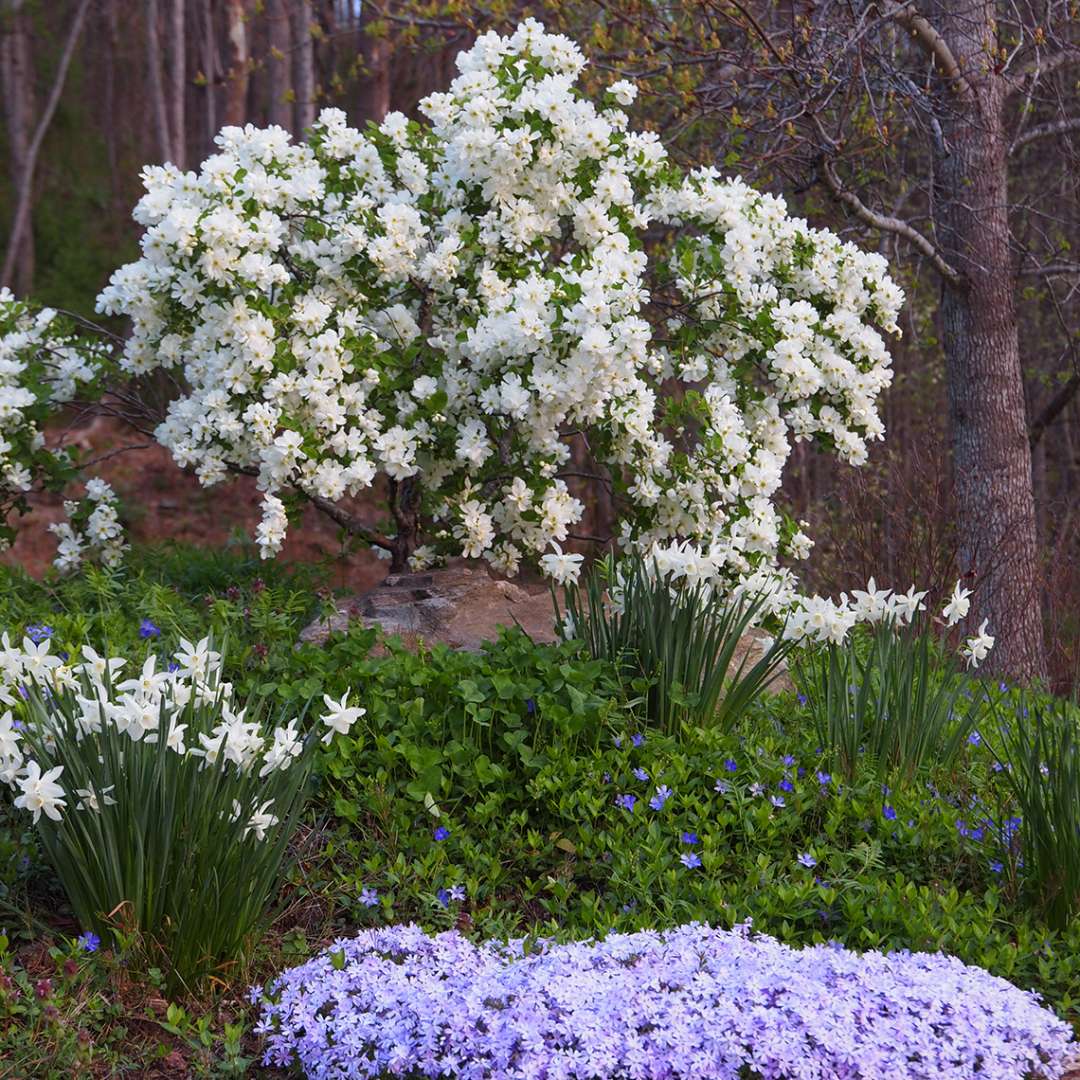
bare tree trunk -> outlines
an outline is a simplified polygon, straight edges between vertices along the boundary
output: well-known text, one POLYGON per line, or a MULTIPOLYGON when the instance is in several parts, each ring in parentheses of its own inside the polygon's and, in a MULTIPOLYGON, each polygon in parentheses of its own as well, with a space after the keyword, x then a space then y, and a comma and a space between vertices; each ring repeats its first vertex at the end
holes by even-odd
POLYGON ((250 73, 250 65, 246 5, 245 0, 225 0, 225 9, 228 49, 228 66, 226 74, 226 89, 224 107, 224 124, 229 125, 243 125, 247 118, 247 98, 250 73))
MULTIPOLYGON (((12 190, 17 193, 21 188, 27 167, 32 119, 34 111, 33 92, 34 80, 29 30, 24 0, 8 0, 0 10, 0 94, 3 104, 3 120, 7 135, 12 190)), ((31 291, 34 271, 35 253, 32 230, 27 228, 15 252, 11 283, 17 295, 26 295, 31 291)))
POLYGON ((214 23, 213 0, 200 0, 200 16, 203 51, 203 61, 205 85, 205 119, 206 125, 205 148, 212 147, 214 138, 217 133, 216 92, 218 65, 217 43, 214 23))
POLYGON ((293 126, 292 91, 290 75, 291 65, 290 59, 291 41, 289 14, 283 0, 269 0, 267 8, 270 54, 267 62, 269 106, 269 122, 291 131, 293 126))
POLYGON ((297 0, 293 9, 294 75, 296 93, 295 110, 295 130, 298 137, 314 124, 316 113, 316 95, 314 57, 314 30, 311 0, 297 0))
MULTIPOLYGON (((113 117, 116 113, 116 81, 118 34, 118 24, 115 0, 105 0, 101 12, 105 39, 107 43, 107 53, 104 59, 104 109, 106 117, 113 117)), ((110 193, 115 208, 119 185, 116 123, 106 123, 104 133, 110 181, 110 193)))
POLYGON ((375 36, 368 32, 368 25, 377 14, 370 4, 363 4, 361 11, 361 50, 364 66, 364 73, 359 82, 357 108, 360 119, 380 122, 391 109, 391 54, 390 43, 385 36, 375 36))
POLYGON ((169 125, 169 115, 166 105, 161 61, 160 20, 160 12, 158 0, 146 0, 146 55, 149 89, 159 157, 162 163, 170 160, 173 151, 169 125))
POLYGON ((171 0, 168 48, 169 76, 169 88, 168 97, 170 116, 169 126, 172 139, 172 159, 177 168, 186 168, 186 124, 185 120, 186 70, 185 0, 171 0))
POLYGON ((91 0, 79 0, 71 21, 47 101, 26 151, 26 155, 16 197, 15 209, 8 241, 8 247, 0 277, 0 285, 8 284, 13 280, 15 263, 25 235, 29 233, 34 171, 43 140, 55 113, 91 0))
POLYGON ((958 281, 944 281, 942 319, 953 452, 954 484, 962 572, 973 574, 977 587, 973 605, 977 621, 986 618, 998 644, 991 654, 991 669, 1018 679, 1046 676, 1031 462, 1017 324, 1007 205, 1006 137, 1004 127, 1004 81, 986 65, 994 45, 992 0, 936 0, 931 20, 951 51, 964 78, 950 80, 951 107, 943 110, 942 137, 935 152, 934 221, 942 256, 961 274, 958 281))

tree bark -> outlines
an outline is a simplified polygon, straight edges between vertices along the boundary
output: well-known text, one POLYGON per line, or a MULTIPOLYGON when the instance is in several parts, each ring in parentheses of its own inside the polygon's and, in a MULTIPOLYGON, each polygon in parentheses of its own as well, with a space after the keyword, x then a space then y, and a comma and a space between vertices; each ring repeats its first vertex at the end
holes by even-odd
MULTIPOLYGON (((13 192, 17 193, 22 185, 27 165, 34 105, 33 96, 34 77, 29 29, 24 0, 8 0, 0 9, 0 95, 3 105, 3 119, 7 137, 10 181, 13 192)), ((14 261, 10 283, 17 295, 26 295, 31 291, 34 271, 35 253, 32 229, 25 229, 14 253, 14 261)))
POLYGON ((295 93, 295 131, 298 137, 314 124, 316 112, 316 96, 314 54, 313 15, 311 0, 297 0, 293 9, 294 71, 295 93))
POLYGON ((147 73, 158 155, 162 164, 170 160, 172 153, 172 143, 170 135, 169 113, 166 107, 164 84, 161 61, 160 20, 159 0, 146 0, 146 51, 147 73))
POLYGON ((380 122, 390 110, 391 100, 390 41, 384 36, 376 36, 368 31, 369 25, 377 15, 370 4, 363 4, 361 11, 360 36, 364 72, 359 81, 357 108, 360 119, 380 122))
POLYGON ((25 235, 29 235, 34 173, 42 142, 55 114, 91 0, 80 0, 72 17, 47 101, 29 143, 17 193, 8 246, 0 276, 0 285, 7 284, 13 280, 15 263, 25 235))
POLYGON ((290 60, 291 40, 289 15, 283 0, 271 0, 267 5, 267 13, 269 36, 269 56, 267 60, 269 109, 269 122, 291 131, 293 126, 292 90, 290 75, 291 65, 290 60))
POLYGON ((250 72, 250 63, 247 24, 246 0, 225 0, 225 11, 228 60, 224 106, 224 124, 233 126, 243 125, 247 118, 247 101, 250 72))
POLYGON ((951 77, 942 93, 942 143, 935 149, 933 218, 941 254, 960 274, 960 281, 944 280, 941 312, 953 455, 955 503, 959 533, 961 570, 974 582, 973 623, 986 619, 997 641, 989 661, 990 670, 1024 680, 1046 676, 1032 470, 1018 334, 1007 205, 1007 141, 1004 123, 1005 82, 986 62, 995 45, 993 4, 987 0, 934 0, 927 15, 955 58, 964 80, 951 77))
POLYGON ((217 75, 219 66, 212 0, 200 0, 200 18, 202 39, 205 97, 204 101, 206 130, 205 135, 205 147, 212 147, 214 138, 217 133, 217 106, 216 95, 217 75))
POLYGON ((186 7, 185 0, 171 0, 168 40, 169 84, 168 98, 170 119, 169 123, 172 149, 172 161, 180 169, 186 168, 186 119, 185 115, 186 97, 186 40, 185 25, 186 7))

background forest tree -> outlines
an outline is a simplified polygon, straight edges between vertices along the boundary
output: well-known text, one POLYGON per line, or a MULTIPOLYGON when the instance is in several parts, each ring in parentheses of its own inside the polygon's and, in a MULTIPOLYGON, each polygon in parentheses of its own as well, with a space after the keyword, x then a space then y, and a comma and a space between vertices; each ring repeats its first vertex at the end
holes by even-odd
POLYGON ((1067 1, 997 4, 984 0, 857 3, 690 0, 671 5, 635 0, 541 4, 330 0, 0 0, 0 82, 4 123, 3 284, 84 314, 110 269, 134 254, 136 236, 129 217, 142 164, 167 160, 191 168, 205 156, 222 124, 276 123, 300 136, 323 104, 344 107, 354 123, 413 108, 420 97, 450 81, 454 55, 486 28, 506 29, 529 13, 583 42, 598 84, 622 75, 642 83, 637 122, 660 131, 685 162, 713 164, 787 197, 793 208, 886 253, 910 296, 885 417, 890 434, 865 471, 848 470, 801 446, 786 485, 790 505, 819 541, 810 584, 825 589, 852 588, 874 570, 894 583, 944 584, 957 572, 976 588, 975 607, 999 637, 994 662, 1011 675, 1051 674, 1060 685, 1075 678, 1080 600, 1080 382, 1077 153, 1080 148, 1080 12, 1067 1))

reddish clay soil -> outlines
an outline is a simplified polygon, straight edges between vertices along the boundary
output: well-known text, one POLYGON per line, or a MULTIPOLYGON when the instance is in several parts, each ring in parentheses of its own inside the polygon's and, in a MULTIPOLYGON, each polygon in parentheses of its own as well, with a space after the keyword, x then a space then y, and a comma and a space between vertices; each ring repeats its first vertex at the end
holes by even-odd
MULTIPOLYGON (((165 448, 155 445, 114 455, 94 466, 92 472, 111 483, 120 497, 129 540, 140 543, 172 539, 204 546, 222 546, 239 533, 251 538, 260 517, 260 497, 253 480, 245 478, 204 489, 194 477, 178 470, 165 448)), ((279 559, 285 562, 326 563, 329 585, 360 593, 384 579, 389 565, 367 549, 343 555, 338 526, 310 507, 301 520, 293 524, 279 559)), ((48 525, 63 520, 62 497, 47 494, 32 497, 32 512, 14 521, 19 533, 13 548, 0 555, 0 562, 19 565, 38 578, 49 568, 57 547, 48 525)), ((144 445, 148 440, 108 419, 98 418, 75 434, 84 460, 117 451, 123 447, 144 445)), ((355 508, 358 515, 375 525, 378 511, 373 501, 355 508)))

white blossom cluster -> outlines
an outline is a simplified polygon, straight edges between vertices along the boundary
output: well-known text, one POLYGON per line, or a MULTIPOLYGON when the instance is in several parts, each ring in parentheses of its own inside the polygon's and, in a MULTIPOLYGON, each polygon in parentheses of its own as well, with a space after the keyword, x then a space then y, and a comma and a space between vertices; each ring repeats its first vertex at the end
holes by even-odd
MULTIPOLYGON (((41 474, 63 464, 63 455, 54 454, 45 446, 44 421, 57 407, 74 399, 80 387, 93 382, 107 351, 99 344, 83 339, 51 308, 36 309, 16 299, 7 287, 0 288, 0 505, 6 507, 30 491, 41 474)), ((0 547, 7 546, 10 536, 0 534, 0 547)))
POLYGON ((50 524, 49 529, 57 538, 58 548, 53 564, 61 573, 71 573, 88 560, 110 568, 118 565, 128 547, 119 518, 117 497, 111 485, 99 478, 92 478, 86 482, 85 497, 81 500, 65 500, 64 508, 68 521, 50 524))
POLYGON ((585 509, 568 487, 573 433, 585 433, 596 468, 607 470, 624 509, 621 540, 644 545, 677 538, 699 542, 729 580, 809 552, 809 538, 783 520, 773 503, 793 441, 815 438, 855 465, 884 431, 875 404, 891 373, 882 333, 894 333, 903 295, 887 274, 885 262, 789 215, 783 200, 706 169, 680 174, 653 133, 631 131, 624 107, 635 98, 632 83, 616 82, 596 105, 574 85, 585 61, 576 44, 529 19, 508 37, 487 33, 456 60, 460 73, 448 89, 421 102, 422 124, 393 113, 368 133, 352 129, 339 109, 323 110, 308 143, 296 145, 282 128, 226 127, 198 173, 151 166, 134 217, 145 227, 140 260, 117 271, 98 301, 101 312, 128 315, 134 325, 121 364, 130 373, 170 368, 186 386, 156 434, 178 463, 212 485, 234 468, 255 472, 265 500, 257 540, 264 557, 279 551, 288 526, 284 495, 292 488, 333 503, 371 487, 378 477, 420 488, 427 543, 413 557, 418 566, 449 552, 483 558, 507 574, 566 540, 585 509), (645 230, 668 237, 651 258, 642 243, 645 230))
MULTIPOLYGON (((150 654, 137 671, 124 679, 125 658, 105 657, 84 644, 79 660, 68 661, 52 653, 48 637, 37 643, 26 637, 18 647, 4 633, 0 638, 0 726, 0 780, 15 791, 14 805, 31 813, 36 824, 42 813, 58 822, 74 798, 76 810, 97 813, 116 802, 114 793, 120 778, 101 775, 104 762, 124 762, 124 744, 164 742, 168 750, 182 758, 199 759, 199 768, 254 774, 262 781, 286 769, 301 755, 304 737, 295 720, 278 727, 251 720, 233 697, 232 686, 221 678, 221 657, 206 638, 194 643, 183 639, 172 663, 162 671, 155 656, 150 654), (59 764, 46 769, 30 753, 29 741, 45 748, 53 761, 78 762, 95 780, 68 792, 60 782, 66 766, 59 764), (45 710, 29 710, 38 729, 32 732, 13 712, 32 691, 45 710), (115 753, 101 754, 101 740, 112 740, 115 753), (73 736, 75 745, 59 745, 73 736)), ((366 710, 348 704, 346 695, 339 701, 324 697, 325 742, 336 733, 345 734, 366 710)), ((277 822, 271 799, 243 810, 250 816, 243 835, 254 834, 260 841, 277 822)))

